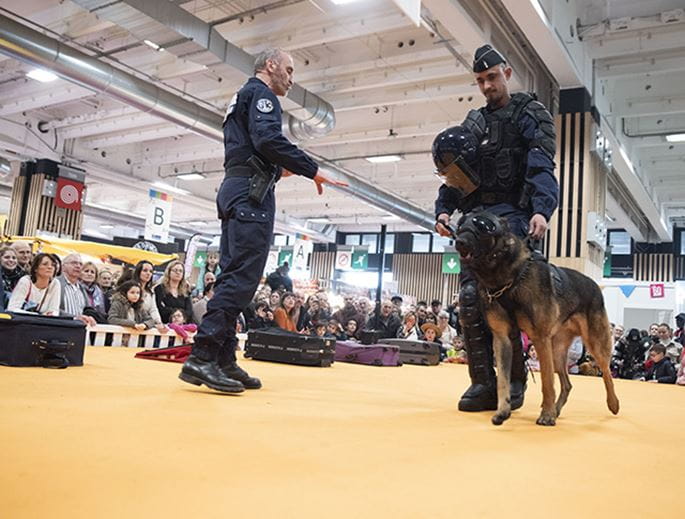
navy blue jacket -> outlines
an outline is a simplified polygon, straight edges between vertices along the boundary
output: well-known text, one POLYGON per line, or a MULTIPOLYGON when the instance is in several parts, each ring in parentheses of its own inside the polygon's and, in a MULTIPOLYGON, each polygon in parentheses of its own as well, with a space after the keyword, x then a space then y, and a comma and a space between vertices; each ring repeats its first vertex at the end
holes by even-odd
POLYGON ((293 144, 281 133, 282 109, 278 98, 264 82, 256 77, 251 77, 231 101, 224 121, 225 169, 234 166, 244 166, 248 158, 256 153, 266 162, 285 168, 296 174, 311 178, 315 176, 318 166, 308 155, 293 144))

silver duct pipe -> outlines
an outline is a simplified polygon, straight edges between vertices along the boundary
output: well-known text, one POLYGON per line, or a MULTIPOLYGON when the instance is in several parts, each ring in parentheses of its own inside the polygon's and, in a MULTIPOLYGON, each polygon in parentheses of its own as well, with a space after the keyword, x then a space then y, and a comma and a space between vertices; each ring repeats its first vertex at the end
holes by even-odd
MULTIPOLYGON (((78 51, 0 14, 0 52, 32 65, 52 70, 62 78, 111 96, 142 111, 147 112, 188 129, 213 141, 223 143, 222 116, 166 91, 78 51)), ((320 162, 322 169, 330 171, 335 177, 349 184, 349 188, 337 188, 346 193, 351 194, 375 207, 379 208, 426 229, 433 230, 434 219, 432 214, 392 194, 382 191, 324 158, 315 156, 320 162)))
MULTIPOLYGON (((175 42, 164 49, 168 52, 178 55, 212 68, 227 77, 234 76, 236 70, 243 73, 246 78, 253 75, 254 57, 225 39, 212 25, 193 15, 181 7, 169 1, 127 0, 116 2, 109 0, 74 0, 75 3, 90 11, 96 11, 99 16, 127 29, 142 40, 146 39, 161 45, 167 42, 175 42), (141 18, 147 22, 141 24, 141 18)), ((288 115, 284 121, 284 132, 297 141, 324 136, 332 131, 335 126, 334 108, 322 98, 300 86, 295 84, 282 104, 288 115)))

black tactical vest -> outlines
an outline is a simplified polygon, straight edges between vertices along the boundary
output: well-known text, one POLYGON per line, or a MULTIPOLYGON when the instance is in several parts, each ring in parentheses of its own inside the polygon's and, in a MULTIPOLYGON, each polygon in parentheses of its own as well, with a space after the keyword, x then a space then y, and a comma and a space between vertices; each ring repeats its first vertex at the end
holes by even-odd
POLYGON ((515 93, 505 107, 492 112, 484 108, 480 109, 486 121, 486 135, 479 149, 479 170, 481 181, 478 199, 479 204, 490 205, 507 202, 515 206, 521 206, 523 200, 524 179, 527 167, 527 158, 528 146, 518 127, 517 122, 523 110, 535 98, 525 93, 515 93))

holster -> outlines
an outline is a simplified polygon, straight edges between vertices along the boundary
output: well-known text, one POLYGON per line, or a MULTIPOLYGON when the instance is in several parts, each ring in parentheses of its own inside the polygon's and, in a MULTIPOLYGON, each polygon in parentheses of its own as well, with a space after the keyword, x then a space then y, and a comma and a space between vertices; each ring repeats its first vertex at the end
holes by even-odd
POLYGON ((277 179, 276 168, 268 165, 257 156, 253 155, 245 162, 250 166, 254 172, 250 179, 250 187, 248 195, 249 199, 255 204, 260 205, 269 191, 274 185, 277 179))

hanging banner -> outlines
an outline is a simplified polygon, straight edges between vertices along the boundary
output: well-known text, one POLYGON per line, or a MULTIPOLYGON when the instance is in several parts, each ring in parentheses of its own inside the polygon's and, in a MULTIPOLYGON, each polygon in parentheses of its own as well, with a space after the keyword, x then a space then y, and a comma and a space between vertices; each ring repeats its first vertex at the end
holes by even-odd
POLYGON ((619 287, 627 299, 628 298, 629 298, 631 294, 632 294, 636 287, 635 285, 622 285, 619 287))
POLYGON ((335 263, 335 270, 341 270, 346 271, 351 270, 352 256, 352 252, 348 250, 339 250, 336 252, 335 263))
POLYGON ((169 232, 171 217, 171 206, 173 197, 165 193, 150 189, 149 194, 150 198, 147 211, 144 236, 146 240, 159 241, 157 242, 167 243, 169 238, 169 232))
POLYGON ((297 236, 293 249, 292 263, 290 264, 291 268, 298 270, 307 270, 308 267, 309 257, 313 251, 313 242, 305 237, 301 238, 297 236))
POLYGON ((650 284, 649 288, 650 290, 650 297, 653 298, 664 298, 665 296, 665 287, 663 283, 659 283, 655 284, 650 284))

